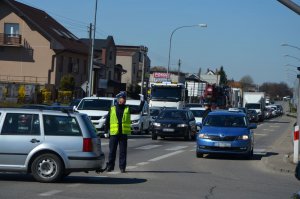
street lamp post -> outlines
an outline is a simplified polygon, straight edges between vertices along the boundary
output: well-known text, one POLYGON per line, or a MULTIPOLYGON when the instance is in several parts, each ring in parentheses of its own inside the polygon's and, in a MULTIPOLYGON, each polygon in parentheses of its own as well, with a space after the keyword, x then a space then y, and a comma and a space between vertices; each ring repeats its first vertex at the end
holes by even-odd
POLYGON ((207 27, 207 24, 195 24, 197 25, 192 25, 182 26, 175 28, 172 32, 170 36, 169 45, 168 63, 167 68, 167 80, 169 80, 169 76, 170 62, 171 54, 172 40, 173 34, 178 30, 183 28, 198 27, 207 27))

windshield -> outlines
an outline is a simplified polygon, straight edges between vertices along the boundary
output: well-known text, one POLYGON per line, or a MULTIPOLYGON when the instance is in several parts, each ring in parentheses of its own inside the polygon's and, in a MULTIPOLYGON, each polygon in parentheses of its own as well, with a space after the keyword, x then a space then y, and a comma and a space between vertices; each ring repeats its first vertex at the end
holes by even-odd
POLYGON ((109 111, 109 110, 112 105, 112 101, 114 100, 102 99, 84 99, 80 104, 79 103, 78 110, 98 110, 109 111))
POLYGON ((138 113, 140 108, 140 106, 138 105, 128 105, 130 109, 133 113, 138 113))
POLYGON ((178 101, 182 100, 181 87, 153 87, 151 91, 151 99, 154 100, 163 100, 174 101, 178 101))
POLYGON ((158 119, 162 119, 175 120, 186 120, 187 117, 186 116, 185 112, 181 111, 176 111, 166 110, 168 111, 164 111, 159 114, 158 119))
POLYGON ((208 115, 204 122, 203 126, 207 126, 222 127, 246 127, 247 125, 246 118, 242 116, 223 115, 208 115))
POLYGON ((193 112, 194 117, 203 117, 203 115, 205 111, 206 110, 191 110, 192 114, 193 112))
POLYGON ((260 104, 252 103, 254 104, 250 103, 248 104, 247 104, 244 106, 248 109, 260 109, 260 104))
POLYGON ((150 109, 150 116, 156 116, 160 113, 160 109, 150 109))

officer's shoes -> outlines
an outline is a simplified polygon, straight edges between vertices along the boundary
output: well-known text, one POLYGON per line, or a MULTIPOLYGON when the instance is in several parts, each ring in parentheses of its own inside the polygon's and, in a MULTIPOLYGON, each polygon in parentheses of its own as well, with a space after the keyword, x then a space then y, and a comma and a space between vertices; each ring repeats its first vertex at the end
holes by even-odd
POLYGON ((111 172, 115 169, 110 168, 109 169, 108 167, 107 172, 111 172))
POLYGON ((121 169, 121 173, 126 173, 125 169, 121 169))

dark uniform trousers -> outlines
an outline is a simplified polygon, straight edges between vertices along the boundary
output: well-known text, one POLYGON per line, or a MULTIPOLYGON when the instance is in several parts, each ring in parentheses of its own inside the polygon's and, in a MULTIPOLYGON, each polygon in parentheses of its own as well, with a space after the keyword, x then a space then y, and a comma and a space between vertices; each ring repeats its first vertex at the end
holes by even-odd
POLYGON ((119 143, 119 168, 122 169, 126 169, 126 165, 127 147, 127 135, 121 134, 117 134, 119 135, 110 135, 109 146, 110 150, 109 155, 108 169, 109 169, 113 170, 115 165, 116 153, 118 145, 119 143))

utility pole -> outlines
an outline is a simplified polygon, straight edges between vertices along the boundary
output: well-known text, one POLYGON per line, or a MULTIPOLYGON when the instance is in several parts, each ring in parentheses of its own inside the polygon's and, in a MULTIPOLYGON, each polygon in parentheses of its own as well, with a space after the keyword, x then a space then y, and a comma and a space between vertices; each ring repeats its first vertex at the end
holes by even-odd
POLYGON ((93 28, 93 35, 91 45, 90 59, 89 76, 89 80, 88 84, 89 90, 88 96, 92 96, 93 94, 93 68, 94 52, 94 43, 95 39, 96 25, 97 8, 98 0, 96 0, 95 5, 95 11, 94 20, 94 24, 92 30, 93 28))

